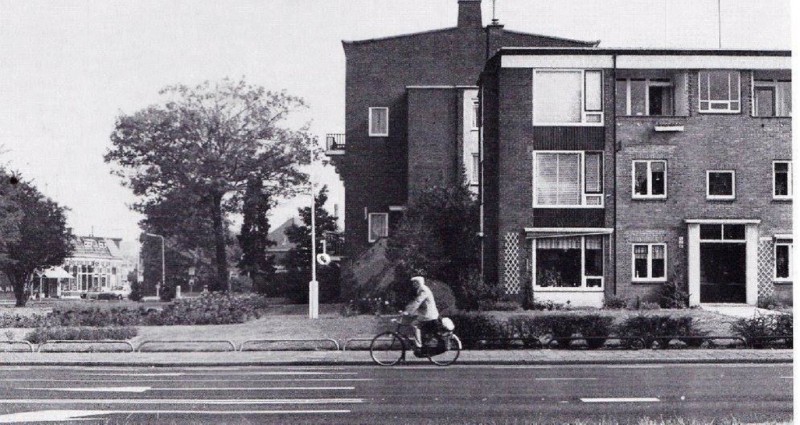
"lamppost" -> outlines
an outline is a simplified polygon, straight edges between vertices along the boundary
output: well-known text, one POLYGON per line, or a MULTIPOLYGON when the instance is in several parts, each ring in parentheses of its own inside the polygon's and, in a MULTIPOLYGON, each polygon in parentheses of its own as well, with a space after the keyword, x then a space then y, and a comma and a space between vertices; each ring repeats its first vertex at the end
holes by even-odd
POLYGON ((319 284, 316 275, 316 245, 315 206, 316 201, 314 187, 314 156, 313 148, 313 144, 309 149, 311 170, 310 171, 311 211, 311 257, 312 275, 309 284, 309 319, 318 319, 319 289, 319 284))
POLYGON ((160 297, 160 287, 165 284, 165 250, 164 237, 160 235, 149 233, 145 233, 145 235, 153 237, 157 237, 161 239, 161 246, 162 250, 161 254, 162 266, 162 280, 159 285, 156 285, 156 297, 160 297))

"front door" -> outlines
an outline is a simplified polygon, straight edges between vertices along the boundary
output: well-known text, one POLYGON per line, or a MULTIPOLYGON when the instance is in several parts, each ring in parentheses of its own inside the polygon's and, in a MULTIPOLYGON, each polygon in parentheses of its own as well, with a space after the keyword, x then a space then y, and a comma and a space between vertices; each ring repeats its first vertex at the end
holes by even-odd
POLYGON ((747 254, 745 238, 745 226, 738 224, 705 224, 700 226, 700 302, 705 303, 747 303, 746 277, 747 273, 747 254))

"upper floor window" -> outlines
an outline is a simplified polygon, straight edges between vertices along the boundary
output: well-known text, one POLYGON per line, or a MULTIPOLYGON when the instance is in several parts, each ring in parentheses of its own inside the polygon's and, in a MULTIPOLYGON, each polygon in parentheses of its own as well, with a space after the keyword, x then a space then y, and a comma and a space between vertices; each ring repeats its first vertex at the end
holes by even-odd
POLYGON ((754 73, 753 82, 753 116, 760 117, 791 117, 791 99, 792 95, 791 80, 786 76, 781 75, 782 78, 769 78, 774 76, 763 73, 754 73))
POLYGON ((602 152, 591 152, 572 151, 568 152, 534 152, 533 180, 534 207, 603 207, 603 165, 602 152))
POLYGON ((378 240, 378 239, 388 237, 388 213, 368 213, 368 242, 372 243, 378 240))
POLYGON ((480 161, 480 157, 479 153, 473 153, 472 156, 473 161, 472 162, 472 168, 470 178, 470 184, 478 184, 479 182, 480 161))
POLYGON ((666 161, 662 160, 633 160, 633 199, 664 199, 667 197, 666 192, 666 180, 667 176, 666 161))
POLYGON ((385 107, 369 107, 369 137, 383 137, 388 136, 389 126, 388 127, 389 108, 385 107))
POLYGON ((602 70, 533 70, 533 125, 603 125, 603 103, 602 70))
POLYGON ((472 115, 471 126, 474 131, 480 127, 479 103, 477 99, 474 99, 472 105, 472 115))
POLYGON ((791 161, 773 161, 773 197, 776 199, 792 199, 792 182, 791 161))
POLYGON ((713 71, 699 71, 698 76, 699 100, 699 112, 725 113, 738 113, 741 109, 740 95, 741 89, 739 71, 717 70, 713 71))
POLYGON ((729 170, 709 170, 707 173, 707 199, 714 200, 730 200, 735 199, 735 171, 729 170))

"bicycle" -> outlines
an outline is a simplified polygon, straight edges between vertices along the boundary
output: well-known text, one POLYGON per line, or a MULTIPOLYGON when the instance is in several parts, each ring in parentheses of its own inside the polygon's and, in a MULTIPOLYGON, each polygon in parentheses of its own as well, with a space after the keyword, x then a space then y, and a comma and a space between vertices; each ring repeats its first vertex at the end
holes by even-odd
POLYGON ((416 357, 424 357, 436 365, 443 366, 451 365, 458 359, 462 346, 460 339, 450 330, 441 328, 428 337, 428 341, 423 341, 422 347, 417 347, 412 338, 400 331, 404 328, 410 328, 413 333, 414 326, 409 323, 403 323, 399 316, 389 320, 396 325, 395 329, 380 333, 373 338, 370 347, 370 355, 375 363, 382 366, 391 366, 406 360, 406 352, 410 348, 416 357))

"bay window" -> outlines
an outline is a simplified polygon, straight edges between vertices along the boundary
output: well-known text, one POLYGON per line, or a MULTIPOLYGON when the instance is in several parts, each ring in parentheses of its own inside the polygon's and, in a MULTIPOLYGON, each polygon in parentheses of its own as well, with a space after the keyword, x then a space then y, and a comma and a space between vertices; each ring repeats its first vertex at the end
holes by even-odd
POLYGON ((602 70, 533 70, 533 125, 603 125, 603 101, 602 70))
POLYGON ((533 207, 602 207, 604 202, 603 198, 603 163, 602 152, 569 151, 569 152, 538 151, 534 152, 533 169, 533 207))
POLYGON ((564 237, 540 238, 535 240, 535 266, 536 272, 535 287, 540 288, 565 289, 593 289, 602 290, 604 281, 603 274, 604 257, 602 236, 579 236, 577 237, 564 237))

